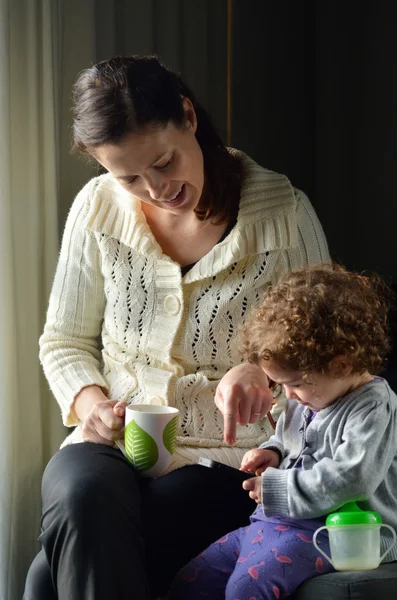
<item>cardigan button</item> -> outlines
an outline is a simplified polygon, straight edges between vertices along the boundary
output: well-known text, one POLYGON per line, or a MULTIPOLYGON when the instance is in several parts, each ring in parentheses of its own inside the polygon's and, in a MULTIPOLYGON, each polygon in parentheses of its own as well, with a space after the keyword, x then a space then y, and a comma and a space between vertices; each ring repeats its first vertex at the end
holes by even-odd
POLYGON ((180 301, 178 297, 174 295, 167 295, 164 300, 164 308, 167 313, 171 315, 176 315, 180 312, 181 305, 180 301))
POLYGON ((165 406, 166 404, 166 402, 164 398, 158 396, 154 396, 150 398, 149 403, 151 405, 156 405, 165 406))

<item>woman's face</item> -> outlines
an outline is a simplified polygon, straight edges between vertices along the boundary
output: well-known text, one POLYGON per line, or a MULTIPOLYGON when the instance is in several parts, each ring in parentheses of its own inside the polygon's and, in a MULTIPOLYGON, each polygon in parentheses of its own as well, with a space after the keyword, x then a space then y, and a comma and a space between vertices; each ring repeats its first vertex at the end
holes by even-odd
POLYGON ((144 203, 177 215, 184 214, 196 208, 203 193, 204 181, 204 164, 203 155, 195 135, 197 124, 195 112, 189 100, 184 98, 185 122, 179 127, 170 121, 166 127, 150 126, 139 132, 128 133, 118 144, 105 144, 92 149, 91 153, 100 164, 111 173, 121 186, 144 203))

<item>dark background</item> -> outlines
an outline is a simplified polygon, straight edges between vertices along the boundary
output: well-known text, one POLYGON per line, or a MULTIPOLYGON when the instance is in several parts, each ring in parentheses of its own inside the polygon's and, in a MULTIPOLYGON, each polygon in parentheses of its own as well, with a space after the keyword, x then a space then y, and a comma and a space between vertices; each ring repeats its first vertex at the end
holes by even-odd
POLYGON ((295 185, 308 193, 324 227, 333 257, 350 268, 376 270, 397 283, 396 202, 397 111, 396 76, 397 52, 397 3, 379 2, 318 2, 237 2, 235 6, 233 99, 234 103, 233 131, 236 145, 244 149, 262 164, 287 174, 295 185), (255 6, 256 18, 248 9, 255 6))

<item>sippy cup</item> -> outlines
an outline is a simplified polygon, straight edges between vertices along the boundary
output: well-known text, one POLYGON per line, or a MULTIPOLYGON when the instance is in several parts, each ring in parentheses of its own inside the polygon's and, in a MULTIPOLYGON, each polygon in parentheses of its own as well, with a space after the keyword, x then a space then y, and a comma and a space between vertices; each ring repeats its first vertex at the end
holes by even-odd
POLYGON ((327 516, 326 525, 316 530, 313 537, 313 543, 315 547, 332 565, 337 571, 371 570, 377 568, 384 558, 396 544, 396 534, 393 528, 388 525, 384 525, 380 516, 377 512, 361 510, 355 502, 350 502, 341 507, 338 511, 327 516), (384 554, 380 557, 380 527, 388 528, 392 534, 392 542, 384 554), (328 529, 331 558, 317 545, 317 535, 324 529, 328 529))

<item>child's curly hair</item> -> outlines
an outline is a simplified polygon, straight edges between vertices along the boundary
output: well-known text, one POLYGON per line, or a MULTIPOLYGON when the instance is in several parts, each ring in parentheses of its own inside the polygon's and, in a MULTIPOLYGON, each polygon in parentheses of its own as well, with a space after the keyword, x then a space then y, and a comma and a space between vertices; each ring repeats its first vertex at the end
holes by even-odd
POLYGON ((272 360, 304 374, 313 372, 330 373, 330 362, 338 355, 343 355, 350 361, 352 372, 361 373, 368 371, 372 374, 378 374, 390 349, 388 334, 388 288, 380 278, 374 275, 370 277, 349 272, 339 265, 329 264, 306 268, 285 274, 277 284, 271 286, 266 290, 261 305, 249 315, 241 335, 241 349, 245 360, 257 363, 262 360, 272 360))

